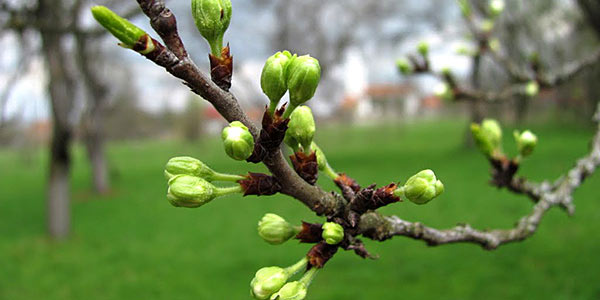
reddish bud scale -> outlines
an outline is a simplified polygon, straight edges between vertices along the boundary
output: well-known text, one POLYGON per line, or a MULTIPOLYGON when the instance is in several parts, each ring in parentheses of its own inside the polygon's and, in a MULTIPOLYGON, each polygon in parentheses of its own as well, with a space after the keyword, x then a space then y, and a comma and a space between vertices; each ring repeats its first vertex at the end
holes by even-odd
POLYGON ((244 191, 244 196, 251 195, 263 196, 266 195, 272 195, 276 193, 281 191, 281 186, 275 177, 268 175, 259 173, 255 173, 249 172, 247 179, 240 180, 238 182, 244 191))
POLYGON ((502 187, 511 187, 511 183, 514 176, 518 170, 519 164, 517 161, 509 159, 505 156, 500 157, 494 157, 490 158, 490 162, 492 166, 492 175, 491 184, 499 188, 502 187))
POLYGON ((309 223, 302 221, 302 228, 295 238, 299 240, 302 243, 317 243, 322 241, 322 224, 317 224, 309 223))
POLYGON ((316 153, 314 150, 310 155, 306 155, 306 154, 302 152, 298 152, 290 156, 291 161, 294 168, 297 174, 309 184, 313 185, 317 182, 318 176, 318 165, 317 160, 316 153))
POLYGON ((233 58, 230 53, 230 48, 228 44, 227 46, 222 48, 221 53, 221 57, 217 57, 211 54, 209 54, 210 67, 211 71, 211 77, 212 81, 225 91, 229 91, 231 86, 231 82, 233 70, 233 58))
POLYGON ((262 122, 262 128, 259 137, 255 143, 253 154, 247 159, 248 162, 257 163, 261 162, 266 157, 268 153, 278 150, 285 136, 285 133, 288 127, 289 119, 283 119, 282 116, 285 110, 285 104, 271 116, 268 111, 268 107, 266 107, 262 122))
POLYGON ((371 254, 367 251, 365 246, 361 240, 357 239, 353 241, 353 243, 344 248, 344 250, 350 250, 354 251, 357 255, 363 258, 369 258, 376 259, 377 257, 371 254))
POLYGON ((359 214, 362 214, 369 210, 373 210, 402 200, 400 198, 394 195, 394 192, 398 186, 393 183, 375 190, 375 185, 368 186, 357 193, 355 198, 350 202, 350 208, 359 214))
POLYGON ((356 192, 360 191, 361 188, 355 180, 346 175, 347 174, 341 173, 334 181, 338 187, 343 188, 341 187, 345 186, 349 187, 352 191, 356 192))
POLYGON ((321 241, 310 249, 307 255, 309 261, 308 270, 312 267, 321 268, 334 256, 338 249, 338 245, 332 245, 328 244, 324 241, 321 241))

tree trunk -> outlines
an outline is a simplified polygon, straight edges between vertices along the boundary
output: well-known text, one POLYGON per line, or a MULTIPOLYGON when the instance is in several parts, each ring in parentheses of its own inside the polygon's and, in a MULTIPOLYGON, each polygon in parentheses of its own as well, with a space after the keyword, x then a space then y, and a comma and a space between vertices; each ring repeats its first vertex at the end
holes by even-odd
POLYGON ((110 191, 109 176, 105 151, 105 136, 103 127, 106 108, 108 101, 108 91, 103 79, 95 69, 94 62, 96 62, 100 54, 90 52, 95 47, 89 47, 91 40, 80 34, 76 34, 77 51, 76 55, 78 67, 83 79, 86 92, 88 109, 83 116, 83 127, 84 141, 86 145, 87 154, 91 165, 93 190, 98 194, 106 194, 110 191))
MULTIPOLYGON (((46 61, 48 74, 48 92, 52 108, 53 128, 53 135, 50 150, 48 192, 47 197, 47 223, 50 236, 59 239, 67 237, 70 231, 70 146, 72 138, 72 123, 70 119, 74 98, 75 86, 72 75, 66 60, 68 53, 62 40, 62 35, 45 22, 41 22, 39 30, 42 41, 42 53, 46 61)), ((61 1, 51 0, 39 0, 37 14, 40 20, 53 20, 57 22, 63 19, 61 13, 63 8, 61 1)))

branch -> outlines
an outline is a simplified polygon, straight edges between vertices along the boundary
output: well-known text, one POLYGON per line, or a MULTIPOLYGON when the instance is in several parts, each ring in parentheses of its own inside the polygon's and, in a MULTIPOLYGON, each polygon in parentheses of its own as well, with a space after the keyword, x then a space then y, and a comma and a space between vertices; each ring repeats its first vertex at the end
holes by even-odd
MULTIPOLYGON (((193 62, 188 55, 178 34, 175 17, 165 5, 163 0, 137 0, 141 8, 150 19, 153 27, 165 42, 166 47, 155 41, 157 50, 145 55, 146 58, 163 67, 171 74, 180 79, 194 92, 211 103, 228 122, 239 121, 246 125, 256 140, 259 130, 249 119, 242 109, 234 95, 220 88, 207 77, 193 62)), ((307 183, 294 172, 286 161, 280 149, 268 154, 263 162, 274 176, 279 180, 283 188, 281 192, 297 199, 319 215, 335 215, 342 211, 346 202, 340 197, 335 196, 307 183)))
MULTIPOLYGON (((462 224, 452 228, 442 230, 426 226, 418 222, 411 222, 405 221, 396 216, 383 216, 375 212, 371 212, 363 215, 359 227, 363 236, 376 240, 381 241, 397 236, 405 236, 415 239, 424 241, 430 246, 435 246, 453 243, 472 243, 481 245, 484 249, 491 250, 495 249, 501 245, 524 240, 535 233, 543 217, 548 210, 555 206, 567 207, 570 214, 574 209, 572 195, 575 189, 581 185, 588 176, 592 174, 600 164, 600 125, 592 141, 591 152, 579 160, 573 168, 557 181, 557 185, 543 184, 533 191, 540 197, 530 213, 520 219, 515 227, 511 229, 483 230, 474 229, 469 224, 462 224)), ((600 123, 600 103, 594 120, 600 123)))

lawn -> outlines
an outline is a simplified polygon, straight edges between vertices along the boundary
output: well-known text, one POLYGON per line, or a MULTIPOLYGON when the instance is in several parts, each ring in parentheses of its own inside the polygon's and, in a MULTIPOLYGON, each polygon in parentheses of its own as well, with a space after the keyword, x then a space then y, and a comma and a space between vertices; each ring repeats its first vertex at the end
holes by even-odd
MULTIPOLYGON (((280 246, 267 245, 256 235, 256 223, 265 212, 274 212, 292 221, 322 221, 297 201, 282 195, 261 198, 233 196, 219 199, 199 209, 174 208, 165 200, 166 184, 161 170, 171 156, 188 155, 198 157, 218 171, 238 172, 259 171, 264 168, 228 159, 216 138, 208 138, 196 143, 154 141, 113 143, 108 147, 115 190, 108 197, 98 197, 89 193, 89 170, 82 150, 76 147, 73 177, 73 235, 67 242, 52 242, 45 237, 45 152, 1 151, 0 160, 0 299, 249 299, 249 282, 258 268, 270 265, 286 266, 299 259, 310 247, 293 241, 280 246)), ((327 265, 309 288, 309 299, 600 299, 600 240, 600 214, 599 175, 594 175, 575 194, 577 210, 572 218, 559 209, 550 210, 534 237, 522 242, 503 246, 491 253, 473 245, 457 244, 431 248, 419 241, 399 237, 382 243, 365 241, 369 250, 381 257, 377 260, 363 260, 350 253, 340 252, 327 265)), ((385 208, 384 212, 437 227, 449 227, 464 221, 480 228, 508 228, 532 207, 528 199, 488 186, 488 165, 481 154, 461 147, 465 123, 461 121, 438 121, 407 125, 383 125, 353 128, 329 127, 318 132, 316 137, 335 169, 348 173, 364 185, 376 182, 382 184, 402 180, 424 168, 432 168, 446 186, 446 193, 424 207, 402 202, 385 208)), ((554 179, 573 164, 575 158, 585 153, 593 131, 576 126, 554 125, 532 125, 540 140, 539 147, 519 172, 535 180, 554 179)), ((507 131, 504 148, 514 153, 514 144, 507 131)), ((336 190, 326 177, 318 181, 325 189, 336 190)))

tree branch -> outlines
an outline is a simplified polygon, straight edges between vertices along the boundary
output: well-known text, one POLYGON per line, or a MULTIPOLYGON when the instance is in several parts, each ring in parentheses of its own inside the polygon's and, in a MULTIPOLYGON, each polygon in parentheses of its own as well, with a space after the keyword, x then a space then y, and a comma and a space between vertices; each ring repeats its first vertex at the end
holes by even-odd
MULTIPOLYGON (((556 186, 545 184, 540 185, 534 192, 541 197, 529 214, 521 218, 513 229, 478 230, 465 223, 452 228, 442 230, 426 226, 418 222, 411 222, 405 221, 396 216, 383 216, 376 212, 370 212, 362 216, 359 228, 362 235, 371 239, 381 241, 397 236, 404 236, 424 241, 431 246, 435 246, 453 243, 472 243, 481 245, 484 249, 491 250, 495 249, 501 245, 524 240, 534 234, 545 213, 554 206, 563 206, 568 208, 568 212, 572 213, 574 209, 572 195, 575 189, 581 185, 588 176, 592 174, 600 164, 600 125, 592 141, 591 150, 588 154, 580 159, 573 168, 568 171, 565 176, 558 180, 556 186)), ((594 120, 600 123, 600 103, 594 120)))
MULTIPOLYGON (((166 44, 166 48, 156 41, 157 50, 145 55, 148 59, 165 68, 169 73, 182 80, 192 91, 211 103, 228 122, 239 121, 246 125, 256 140, 259 130, 249 119, 242 109, 234 95, 221 89, 206 76, 193 62, 187 54, 177 32, 175 17, 165 5, 163 0, 138 0, 141 8, 150 19, 153 27, 166 44)), ((334 215, 343 210, 345 203, 343 199, 307 183, 294 172, 286 161, 281 151, 277 150, 266 157, 263 162, 274 176, 279 180, 283 188, 282 193, 296 198, 319 215, 334 215)))

